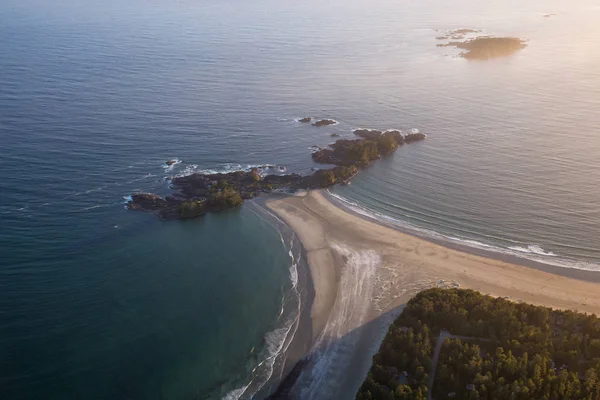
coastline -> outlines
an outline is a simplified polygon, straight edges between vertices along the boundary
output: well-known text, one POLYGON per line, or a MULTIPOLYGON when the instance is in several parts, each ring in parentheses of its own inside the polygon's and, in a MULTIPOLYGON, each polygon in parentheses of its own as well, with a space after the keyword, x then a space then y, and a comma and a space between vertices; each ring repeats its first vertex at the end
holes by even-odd
POLYGON ((305 195, 266 199, 266 205, 295 231, 305 250, 315 294, 310 312, 313 342, 311 353, 312 359, 295 386, 293 395, 303 398, 352 398, 361 384, 387 328, 409 299, 421 290, 432 287, 461 287, 474 289, 493 296, 545 306, 600 314, 600 274, 589 271, 561 271, 566 268, 548 266, 498 258, 482 252, 425 239, 404 232, 395 227, 383 225, 334 203, 321 191, 312 191, 305 195))
MULTIPOLYGON (((304 247, 297 237, 293 229, 283 221, 264 204, 267 197, 263 196, 248 201, 247 206, 257 215, 279 232, 283 246, 288 250, 292 263, 291 270, 295 267, 296 275, 296 281, 293 290, 297 295, 298 315, 290 330, 283 339, 282 346, 273 356, 274 360, 273 369, 267 379, 263 381, 259 389, 253 393, 246 393, 247 386, 238 391, 231 392, 231 398, 248 398, 248 394, 253 398, 267 398, 277 390, 294 368, 309 352, 313 343, 312 330, 312 322, 309 313, 315 293, 314 291, 312 277, 309 271, 304 247)), ((293 284, 294 278, 290 270, 290 278, 293 284)), ((273 332, 281 327, 275 327, 273 332)), ((285 308, 290 305, 285 303, 285 308)))
POLYGON ((600 283, 600 270, 596 271, 587 269, 551 264, 542 261, 538 261, 528 258, 524 255, 520 256, 474 246, 453 241, 449 239, 433 237, 408 227, 377 219, 375 215, 371 216, 356 211, 346 204, 335 195, 326 190, 322 190, 321 193, 326 199, 337 207, 358 218, 378 224, 399 232, 457 251, 518 265, 536 269, 553 274, 575 279, 591 282, 600 283))

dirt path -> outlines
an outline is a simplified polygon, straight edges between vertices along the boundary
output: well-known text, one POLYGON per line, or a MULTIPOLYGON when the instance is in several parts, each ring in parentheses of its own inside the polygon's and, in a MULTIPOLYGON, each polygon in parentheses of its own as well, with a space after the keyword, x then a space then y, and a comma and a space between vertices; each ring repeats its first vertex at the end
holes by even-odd
POLYGON ((432 368, 428 388, 428 400, 432 400, 432 390, 438 361, 439 361, 440 352, 444 341, 448 339, 457 339, 465 341, 473 341, 488 342, 492 340, 487 339, 475 337, 471 337, 455 335, 450 334, 448 331, 442 330, 437 340, 432 361, 432 368))

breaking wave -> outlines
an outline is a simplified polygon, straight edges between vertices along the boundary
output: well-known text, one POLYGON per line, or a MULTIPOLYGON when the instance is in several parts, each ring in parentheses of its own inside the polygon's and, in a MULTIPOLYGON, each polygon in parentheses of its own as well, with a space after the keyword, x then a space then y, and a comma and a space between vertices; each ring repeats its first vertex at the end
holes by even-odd
POLYGON ((273 164, 244 164, 226 163, 214 168, 203 168, 195 164, 186 165, 176 176, 180 177, 187 176, 199 173, 209 175, 223 173, 228 173, 241 171, 244 172, 250 172, 251 170, 256 168, 261 176, 287 173, 287 167, 273 164))
POLYGON ((244 383, 238 387, 227 392, 221 399, 226 400, 251 399, 269 382, 277 370, 283 366, 286 352, 295 336, 298 327, 302 303, 300 293, 298 289, 298 265, 301 255, 301 248, 293 232, 288 242, 285 240, 279 225, 285 225, 281 220, 265 209, 257 207, 259 210, 253 209, 256 214, 262 214, 274 220, 275 223, 267 222, 279 232, 282 244, 287 248, 291 263, 289 270, 289 275, 292 286, 291 290, 283 297, 279 314, 273 328, 264 334, 264 341, 258 354, 252 356, 248 363, 254 365, 248 377, 244 377, 244 383))
POLYGON ((567 258, 545 249, 538 244, 530 244, 511 241, 519 245, 505 246, 498 244, 486 243, 473 239, 441 234, 441 233, 428 229, 422 228, 409 223, 368 209, 339 195, 335 194, 328 190, 327 193, 346 208, 360 215, 386 225, 390 225, 401 230, 409 232, 421 237, 443 241, 503 255, 507 255, 558 267, 568 268, 591 271, 600 271, 600 265, 592 262, 567 258))

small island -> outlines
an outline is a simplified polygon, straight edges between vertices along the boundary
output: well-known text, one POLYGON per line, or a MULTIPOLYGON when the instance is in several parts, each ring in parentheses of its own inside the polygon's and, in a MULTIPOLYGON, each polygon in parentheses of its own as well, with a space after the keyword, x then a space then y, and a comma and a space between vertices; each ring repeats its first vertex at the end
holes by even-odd
POLYGON ((319 127, 338 124, 338 122, 332 119, 321 119, 323 120, 319 120, 313 123, 312 122, 312 126, 319 127))
POLYGON ((464 50, 459 56, 469 60, 487 60, 499 57, 504 57, 509 56, 527 47, 526 41, 519 38, 511 37, 473 36, 473 34, 481 32, 479 30, 467 29, 458 29, 460 30, 450 31, 444 36, 437 37, 438 40, 454 40, 447 43, 438 44, 437 47, 455 47, 464 50), (469 39, 468 35, 471 35, 469 39))
POLYGON ((246 200, 277 190, 303 190, 327 188, 337 184, 346 184, 358 173, 359 169, 368 167, 375 160, 391 154, 401 145, 425 139, 425 135, 421 133, 410 133, 405 135, 397 130, 384 131, 372 130, 356 130, 355 134, 361 138, 351 140, 345 139, 338 140, 327 148, 319 149, 312 153, 314 162, 336 166, 329 169, 320 169, 307 176, 296 174, 274 175, 261 176, 256 168, 248 172, 242 171, 213 174, 204 174, 200 173, 172 178, 171 183, 174 192, 172 196, 163 197, 149 193, 134 193, 127 205, 127 209, 152 212, 162 219, 183 219, 199 217, 209 212, 215 212, 240 206, 246 200))
POLYGON ((569 311, 560 311, 483 295, 472 290, 456 289, 430 289, 422 292, 412 299, 390 328, 378 352, 374 357, 371 369, 356 398, 360 400, 385 399, 423 400, 452 398, 474 400, 584 399, 589 400, 600 399, 600 319, 595 316, 569 311))

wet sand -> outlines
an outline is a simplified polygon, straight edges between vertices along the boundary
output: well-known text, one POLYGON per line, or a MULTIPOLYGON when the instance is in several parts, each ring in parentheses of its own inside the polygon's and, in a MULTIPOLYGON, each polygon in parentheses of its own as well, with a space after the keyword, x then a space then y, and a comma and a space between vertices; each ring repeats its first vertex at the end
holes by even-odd
POLYGON ((487 294, 554 308, 570 309, 591 313, 600 313, 600 283, 582 281, 566 274, 556 275, 539 268, 532 268, 453 249, 415 237, 361 218, 333 204, 320 191, 312 191, 306 195, 268 200, 266 205, 289 225, 297 234, 305 249, 315 293, 311 309, 313 346, 311 362, 298 381, 292 393, 294 398, 313 399, 352 399, 369 369, 371 359, 392 320, 411 297, 423 289, 434 287, 461 287, 474 289, 487 294))

